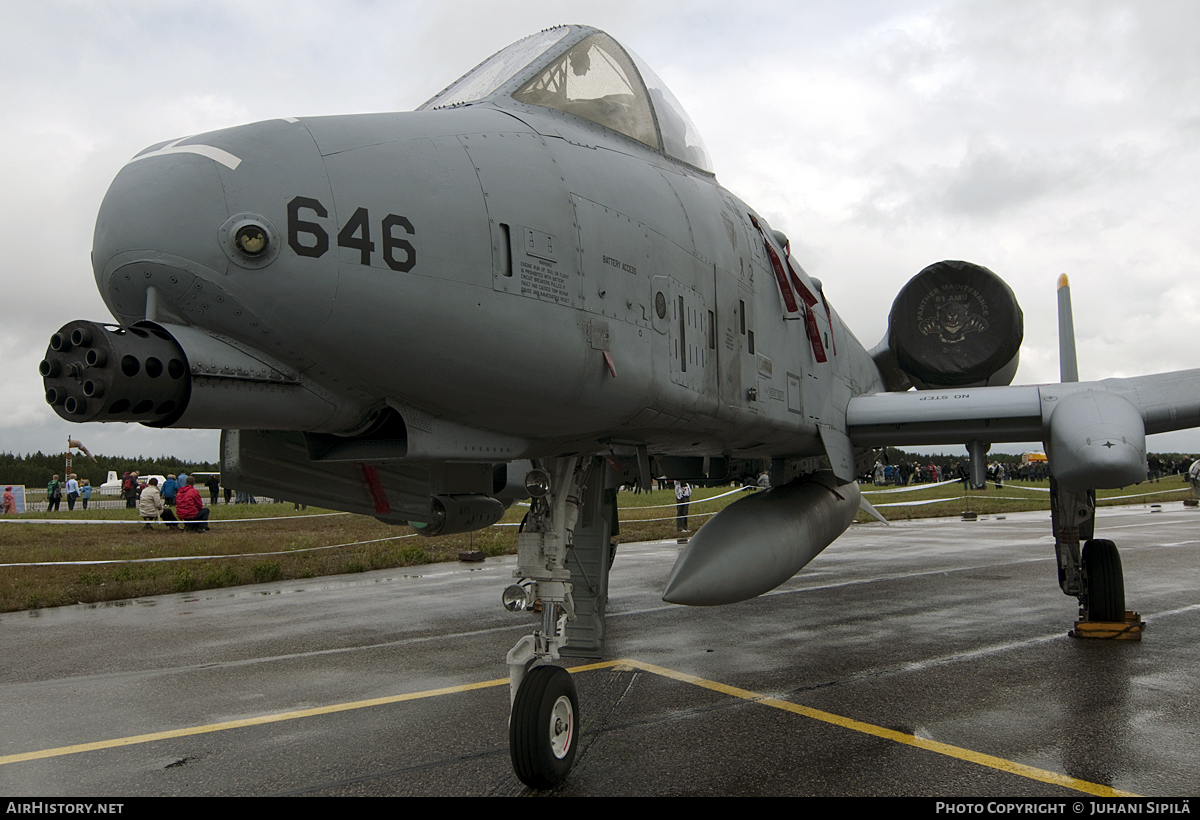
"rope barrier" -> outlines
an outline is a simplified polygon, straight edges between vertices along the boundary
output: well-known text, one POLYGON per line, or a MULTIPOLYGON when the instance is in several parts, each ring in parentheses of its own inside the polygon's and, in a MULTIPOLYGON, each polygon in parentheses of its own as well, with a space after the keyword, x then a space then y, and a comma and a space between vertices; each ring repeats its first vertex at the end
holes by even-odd
POLYGON ((135 559, 116 559, 46 562, 8 563, 0 564, 0 567, 64 566, 162 562, 257 557, 271 555, 288 555, 302 552, 317 551, 417 537, 416 532, 404 535, 353 542, 343 544, 256 553, 228 554, 221 555, 177 556, 135 559))
MULTIPOLYGON (((748 489, 757 490, 757 487, 740 487, 733 490, 714 496, 702 499, 695 500, 691 503, 702 503, 711 501, 726 497, 735 494, 744 492, 748 489)), ((674 507, 677 505, 671 502, 670 504, 652 505, 637 507, 637 509, 645 509, 668 508, 674 507)))
MULTIPOLYGON (((1029 501, 1029 497, 992 495, 975 496, 967 495, 958 495, 956 496, 945 497, 923 500, 872 504, 877 508, 883 507, 916 506, 952 501, 959 501, 973 498, 978 499, 982 498, 1002 500, 1016 500, 1029 501)), ((1192 491, 1190 487, 1185 487, 1169 490, 1159 490, 1143 493, 1107 497, 1097 499, 1098 502, 1139 498, 1178 492, 1192 491)), ((1022 489, 1034 491, 1049 492, 1049 488, 1025 487, 1011 487, 1015 489, 1022 489)), ((1004 485, 1007 490, 1011 485, 1004 485)))
MULTIPOLYGON (((67 519, 0 519, 0 523, 17 524, 83 524, 90 525, 99 524, 108 525, 112 524, 121 525, 155 523, 173 523, 163 520, 155 519, 151 521, 140 519, 136 520, 114 519, 67 519)), ((209 523, 237 523, 288 520, 293 519, 326 517, 348 515, 345 511, 332 513, 292 516, 286 516, 234 519, 208 519, 209 523)), ((174 523, 183 524, 192 523, 181 519, 174 523)))

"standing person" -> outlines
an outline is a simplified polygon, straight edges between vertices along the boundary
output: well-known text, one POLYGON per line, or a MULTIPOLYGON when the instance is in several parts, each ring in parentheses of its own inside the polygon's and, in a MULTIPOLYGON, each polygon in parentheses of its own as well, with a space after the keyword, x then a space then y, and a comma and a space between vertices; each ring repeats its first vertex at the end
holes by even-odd
POLYGON ((175 474, 169 474, 163 484, 161 490, 164 506, 173 506, 178 487, 175 474))
POLYGON ((47 512, 52 511, 59 511, 62 493, 62 489, 59 480, 59 476, 55 473, 47 486, 47 512))
POLYGON ((220 486, 219 475, 213 474, 205 484, 209 490, 210 494, 210 505, 216 505, 218 501, 220 486))
POLYGON ((157 486, 157 478, 151 477, 139 496, 138 509, 142 519, 147 522, 145 526, 146 531, 152 529, 151 522, 164 517, 164 502, 157 486))
POLYGON ((121 493, 125 500, 127 509, 134 509, 137 495, 136 473, 124 472, 121 488, 121 493))
POLYGON ((223 491, 225 504, 227 505, 231 503, 232 493, 232 488, 226 486, 223 491))
POLYGON ((688 525, 688 511, 692 489, 686 481, 677 480, 675 483, 675 491, 677 502, 677 532, 681 533, 685 533, 689 532, 688 525))
POLYGON ((81 483, 80 494, 82 502, 82 508, 87 511, 88 508, 88 503, 93 491, 93 489, 88 479, 83 479, 81 483))
POLYGON ((16 504, 14 495, 11 486, 7 486, 3 495, 3 513, 6 515, 16 513, 16 504))
POLYGON ((79 486, 76 474, 71 473, 68 477, 66 484, 66 491, 69 511, 73 511, 75 503, 79 496, 79 486))
POLYGON ((164 520, 173 522, 177 520, 185 522, 185 529, 192 529, 199 532, 207 532, 209 528, 207 523, 209 516, 209 510, 204 507, 202 497, 194 485, 195 481, 194 477, 189 476, 186 484, 180 487, 176 496, 176 508, 177 518, 169 509, 165 509, 162 514, 164 520))

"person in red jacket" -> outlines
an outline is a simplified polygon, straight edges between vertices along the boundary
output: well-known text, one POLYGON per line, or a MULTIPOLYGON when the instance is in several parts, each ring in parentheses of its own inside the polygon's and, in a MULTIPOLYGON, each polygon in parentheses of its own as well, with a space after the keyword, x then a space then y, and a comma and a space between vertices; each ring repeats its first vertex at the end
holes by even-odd
POLYGON ((173 514, 169 508, 165 508, 162 513, 163 520, 168 521, 178 520, 185 523, 185 529, 193 529, 200 532, 207 532, 209 528, 207 523, 209 516, 209 510, 204 507, 202 497, 195 487, 195 481, 193 476, 188 476, 186 484, 178 489, 175 501, 177 511, 173 514))

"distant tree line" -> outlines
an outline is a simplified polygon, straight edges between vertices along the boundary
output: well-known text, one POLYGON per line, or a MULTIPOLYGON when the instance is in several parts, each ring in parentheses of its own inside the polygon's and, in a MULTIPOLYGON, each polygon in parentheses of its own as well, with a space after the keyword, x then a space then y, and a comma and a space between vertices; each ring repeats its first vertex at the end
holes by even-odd
MULTIPOLYGON (((184 473, 219 471, 219 465, 212 462, 191 462, 165 456, 154 458, 133 458, 96 454, 95 461, 82 454, 77 454, 73 457, 71 470, 80 480, 88 479, 92 485, 98 487, 106 480, 108 471, 115 471, 119 479, 125 472, 137 471, 141 475, 159 474, 163 475, 184 473)), ((0 489, 6 485, 24 485, 29 488, 44 488, 56 473, 64 482, 64 453, 44 454, 40 451, 34 454, 18 455, 7 453, 0 454, 0 489)))

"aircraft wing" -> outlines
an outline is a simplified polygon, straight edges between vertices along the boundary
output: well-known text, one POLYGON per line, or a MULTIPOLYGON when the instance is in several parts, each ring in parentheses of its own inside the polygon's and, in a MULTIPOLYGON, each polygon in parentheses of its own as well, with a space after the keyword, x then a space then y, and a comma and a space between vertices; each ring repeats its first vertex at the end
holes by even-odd
POLYGON ((850 437, 855 446, 868 447, 944 444, 963 444, 972 440, 981 440, 993 443, 1003 441, 1036 441, 1042 438, 1041 388, 1037 386, 991 387, 914 391, 856 396, 849 401, 847 419, 850 437))
POLYGON ((1200 368, 1161 374, 1087 382, 1021 386, 964 388, 864 395, 851 398, 847 413, 850 437, 856 446, 890 446, 964 443, 973 439, 995 442, 1042 440, 1058 401, 1074 393, 1101 392, 1122 397, 1138 410, 1146 435, 1200 426, 1200 368))
POLYGON ((947 389, 864 395, 851 398, 847 412, 849 435, 855 446, 864 447, 1033 441, 1045 441, 1060 480, 1081 488, 1125 486, 1145 479, 1145 435, 1200 426, 1200 368, 1155 375, 1058 384, 947 389))

